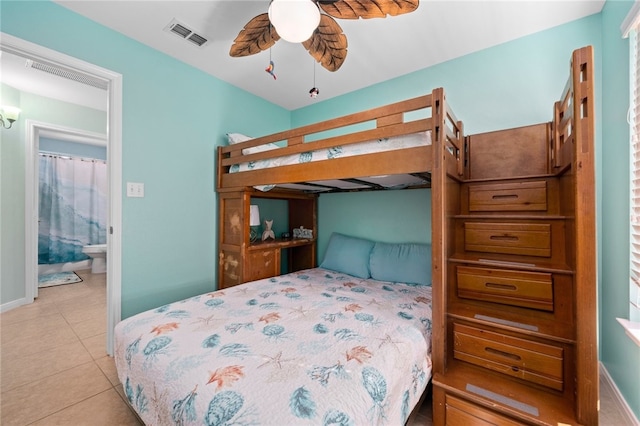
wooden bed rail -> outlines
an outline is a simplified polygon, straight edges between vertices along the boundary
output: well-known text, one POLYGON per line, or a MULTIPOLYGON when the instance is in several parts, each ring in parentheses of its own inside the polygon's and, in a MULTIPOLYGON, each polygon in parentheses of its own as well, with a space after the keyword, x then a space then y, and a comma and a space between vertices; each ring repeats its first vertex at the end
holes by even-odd
MULTIPOLYGON (((285 142, 287 147, 303 143, 312 143, 304 138, 318 133, 364 123, 376 120, 376 128, 380 129, 390 125, 404 124, 403 114, 409 112, 432 107, 432 95, 430 94, 411 99, 336 118, 331 119, 257 138, 238 144, 221 147, 222 153, 233 157, 242 155, 242 149, 263 145, 268 143, 285 142)), ((274 157, 291 153, 277 150, 277 154, 271 156, 274 157)), ((315 144, 314 146, 304 150, 315 149, 315 144)), ((263 158, 271 158, 267 156, 263 158)))
POLYGON ((426 146, 362 155, 356 160, 352 157, 342 157, 330 160, 283 166, 266 169, 229 173, 232 165, 263 160, 321 149, 325 149, 373 140, 422 132, 431 132, 432 143, 442 143, 448 153, 447 166, 455 176, 463 176, 463 126, 445 102, 443 89, 435 89, 429 94, 379 107, 276 133, 229 146, 218 147, 217 168, 217 190, 234 190, 249 186, 269 184, 277 184, 401 173, 417 173, 428 172, 432 169, 431 147, 426 146), (243 155, 243 150, 273 143, 279 148, 243 155), (434 110, 436 105, 443 110, 441 123, 436 123, 434 110), (434 137, 441 128, 441 139, 434 137), (414 119, 406 115, 415 112, 414 119), (335 136, 334 132, 347 132, 335 136))

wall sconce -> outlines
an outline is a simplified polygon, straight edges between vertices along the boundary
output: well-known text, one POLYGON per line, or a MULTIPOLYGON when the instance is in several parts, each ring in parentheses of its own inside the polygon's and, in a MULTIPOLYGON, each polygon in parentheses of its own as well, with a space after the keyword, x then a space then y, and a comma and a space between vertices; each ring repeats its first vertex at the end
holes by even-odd
POLYGON ((269 19, 282 39, 294 43, 303 42, 309 39, 319 24, 321 18, 319 9, 315 2, 310 0, 272 0, 268 10, 268 15, 269 19))
POLYGON ((11 128, 13 123, 17 120, 21 111, 19 108, 11 106, 4 106, 0 108, 0 124, 3 128, 7 129, 11 128), (6 122, 10 123, 6 126, 6 122))
POLYGON ((250 241, 253 242, 257 241, 258 233, 256 227, 260 226, 260 216, 259 209, 258 205, 250 205, 250 241))

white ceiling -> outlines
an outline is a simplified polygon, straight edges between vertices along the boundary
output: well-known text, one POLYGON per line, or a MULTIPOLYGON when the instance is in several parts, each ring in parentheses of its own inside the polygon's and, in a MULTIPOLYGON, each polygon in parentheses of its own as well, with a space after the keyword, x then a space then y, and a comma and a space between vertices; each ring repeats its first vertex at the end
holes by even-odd
MULTIPOLYGON (((605 0, 511 0, 493 1, 481 0, 459 1, 422 0, 417 10, 409 14, 383 19, 359 20, 337 20, 348 40, 348 55, 342 67, 332 74, 315 62, 301 44, 293 44, 281 40, 269 51, 242 58, 233 58, 228 55, 229 49, 238 33, 251 18, 267 11, 269 1, 240 0, 178 1, 141 0, 137 1, 113 0, 55 0, 61 5, 229 83, 285 108, 291 110, 362 88, 461 56, 575 20, 601 11, 605 0), (210 41, 200 48, 164 30, 174 18, 210 41), (276 81, 265 70, 271 56, 275 64, 276 81), (309 91, 314 85, 315 68, 315 86, 321 90, 317 99, 309 97, 309 91)), ((9 79, 25 72, 12 72, 6 52, 2 57, 2 81, 12 85, 9 79)))

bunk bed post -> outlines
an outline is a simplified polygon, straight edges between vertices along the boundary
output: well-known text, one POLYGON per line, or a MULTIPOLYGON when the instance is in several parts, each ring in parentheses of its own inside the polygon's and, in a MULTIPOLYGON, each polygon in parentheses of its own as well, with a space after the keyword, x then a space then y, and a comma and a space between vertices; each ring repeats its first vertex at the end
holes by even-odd
POLYGON ((213 166, 216 168, 216 192, 220 190, 222 187, 222 177, 225 170, 225 167, 222 166, 222 160, 224 157, 224 155, 222 151, 222 147, 218 146, 216 150, 217 152, 216 158, 217 162, 217 164, 213 166))
POLYGON ((446 133, 445 128, 445 117, 446 113, 444 91, 441 87, 432 91, 432 126, 433 150, 431 175, 432 215, 432 305, 432 350, 433 374, 444 374, 445 368, 446 340, 446 283, 447 271, 446 262, 447 258, 446 193, 445 189, 447 169, 445 146, 446 133))
POLYGON ((576 403, 577 420, 583 424, 594 425, 598 423, 599 378, 597 352, 597 308, 596 304, 597 268, 596 244, 593 244, 596 233, 595 217, 596 205, 595 199, 594 146, 594 110, 593 49, 591 45, 574 51, 572 59, 573 113, 573 130, 574 134, 573 159, 574 179, 576 251, 575 256, 576 285, 575 292, 576 304, 581 307, 576 311, 576 363, 577 371, 582 372, 576 376, 576 392, 578 396, 576 403))

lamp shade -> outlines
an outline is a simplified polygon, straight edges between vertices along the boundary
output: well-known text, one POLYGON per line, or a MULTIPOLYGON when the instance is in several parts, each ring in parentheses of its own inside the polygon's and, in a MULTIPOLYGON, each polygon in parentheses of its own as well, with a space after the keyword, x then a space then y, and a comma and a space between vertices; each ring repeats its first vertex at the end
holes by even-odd
POLYGON ((272 0, 268 10, 269 19, 282 39, 294 43, 304 42, 310 38, 320 22, 320 12, 316 4, 311 0, 272 0))
POLYGON ((3 117, 8 120, 12 121, 16 121, 18 118, 21 111, 19 108, 11 106, 2 106, 1 109, 3 117))
POLYGON ((250 226, 259 226, 260 224, 260 218, 259 209, 258 205, 250 205, 250 226))

